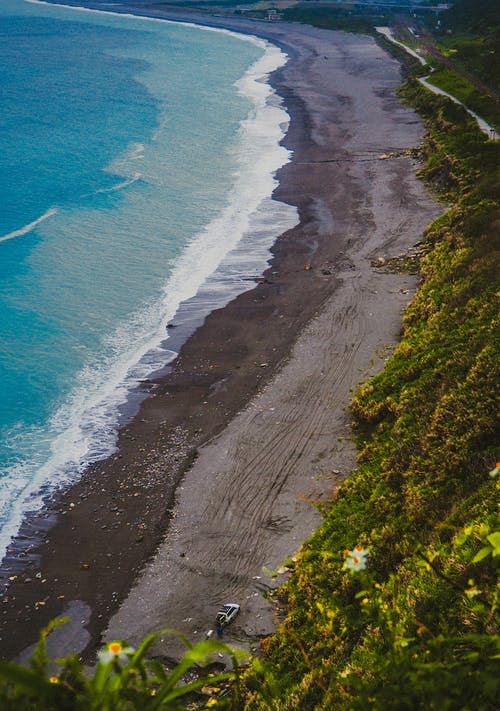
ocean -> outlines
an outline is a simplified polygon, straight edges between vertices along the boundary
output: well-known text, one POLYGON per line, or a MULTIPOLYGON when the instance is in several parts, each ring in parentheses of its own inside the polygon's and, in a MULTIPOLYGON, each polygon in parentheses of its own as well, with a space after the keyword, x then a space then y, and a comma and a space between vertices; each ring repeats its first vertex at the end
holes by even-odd
POLYGON ((289 118, 267 81, 268 74, 287 61, 281 50, 263 40, 209 28, 20 0, 2 0, 0 7, 0 481, 0 558, 4 555, 24 516, 40 507, 48 496, 77 478, 88 464, 114 452, 118 425, 137 407, 138 385, 175 356, 167 324, 197 323, 211 310, 253 285, 250 278, 265 269, 275 237, 298 222, 296 209, 271 199, 278 169, 291 158, 281 145, 289 118))

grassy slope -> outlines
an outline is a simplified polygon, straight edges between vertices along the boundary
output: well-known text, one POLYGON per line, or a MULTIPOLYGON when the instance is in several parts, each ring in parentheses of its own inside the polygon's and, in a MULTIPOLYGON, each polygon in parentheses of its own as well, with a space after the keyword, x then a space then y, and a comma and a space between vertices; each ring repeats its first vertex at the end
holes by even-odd
POLYGON ((498 557, 492 556, 492 547, 498 545, 498 479, 488 475, 498 458, 497 397, 499 339, 497 294, 500 214, 498 188, 499 143, 487 142, 459 106, 430 94, 410 79, 403 93, 427 121, 426 163, 421 172, 453 206, 427 229, 426 239, 429 250, 421 265, 421 286, 404 319, 402 342, 382 373, 358 388, 351 407, 357 424, 360 450, 359 467, 342 486, 317 533, 304 546, 296 572, 281 594, 288 614, 278 633, 263 644, 264 661, 257 663, 248 678, 247 709, 493 709, 495 695, 500 693, 498 618, 498 557), (358 544, 369 548, 367 569, 354 574, 343 568, 344 551, 358 544), (473 560, 482 549, 483 560, 473 560))
POLYGON ((438 38, 439 44, 446 50, 451 51, 454 61, 465 69, 474 73, 497 94, 500 92, 500 68, 498 58, 500 51, 500 37, 498 31, 500 24, 500 5, 497 0, 455 0, 451 9, 442 15, 443 25, 443 32, 438 38))
POLYGON ((476 88, 466 79, 455 72, 448 69, 442 68, 432 73, 429 78, 429 82, 454 96, 469 108, 474 111, 492 125, 498 131, 500 131, 500 103, 490 95, 480 91, 476 88))
POLYGON ((437 86, 449 92, 500 130, 500 105, 498 97, 500 90, 500 64, 498 58, 500 54, 500 5, 497 0, 456 0, 451 10, 441 15, 442 23, 441 28, 434 37, 437 46, 450 63, 447 68, 442 67, 432 75, 430 81, 437 86), (474 86, 474 78, 480 81, 480 85, 474 86))

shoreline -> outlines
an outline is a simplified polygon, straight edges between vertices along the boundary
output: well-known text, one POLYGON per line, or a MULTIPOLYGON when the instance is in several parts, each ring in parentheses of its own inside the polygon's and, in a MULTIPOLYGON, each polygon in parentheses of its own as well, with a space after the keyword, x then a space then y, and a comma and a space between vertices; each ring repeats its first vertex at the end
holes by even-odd
MULTIPOLYGON (((371 266, 371 260, 414 245, 426 224, 440 211, 414 177, 415 165, 409 157, 379 160, 384 151, 412 147, 424 132, 414 113, 397 102, 392 93, 399 80, 399 67, 370 38, 285 25, 265 29, 277 46, 292 42, 294 49, 287 64, 271 80, 292 119, 284 144, 294 150, 294 159, 281 170, 276 197, 299 208, 300 225, 279 237, 272 251, 274 259, 258 285, 212 313, 190 337, 165 376, 151 383, 151 394, 142 405, 139 415, 120 432, 118 454, 95 465, 56 502, 57 520, 34 555, 30 569, 13 582, 3 602, 2 656, 13 657, 33 643, 41 626, 54 617, 70 612, 79 617, 56 642, 56 655, 86 648, 90 656, 112 618, 109 635, 123 630, 136 639, 153 628, 172 626, 192 636, 211 623, 212 608, 227 589, 227 566, 239 572, 232 586, 239 595, 252 597, 233 632, 255 640, 272 629, 272 616, 259 594, 262 564, 274 567, 297 548, 319 522, 317 512, 296 498, 328 498, 336 481, 354 466, 354 447, 349 441, 348 416, 343 412, 350 388, 384 363, 370 364, 376 350, 396 341, 402 308, 417 284, 412 276, 379 272, 371 266), (286 476, 254 515, 250 529, 242 526, 242 501, 223 496, 228 487, 248 496, 244 507, 266 489, 260 473, 273 471, 286 476), (273 447, 256 470, 250 464, 262 450, 262 436, 282 426, 280 453, 273 447), (206 531, 211 521, 234 541, 223 562, 217 538, 206 531), (266 398, 266 412, 282 411, 285 423, 268 423, 260 410, 256 422, 251 412, 266 398), (377 104, 376 142, 363 120, 365 110, 374 111, 377 104), (360 89, 371 91, 362 68, 377 85, 378 94, 356 95, 360 89), (244 436, 250 444, 244 454, 238 439, 244 436), (336 68, 335 82, 324 69, 336 68), (245 473, 244 485, 238 485, 238 472, 245 473)), ((162 642, 158 653, 168 657, 176 654, 172 644, 162 642)))
MULTIPOLYGON (((235 99, 242 95, 248 103, 248 114, 242 117, 231 147, 235 175, 217 213, 213 208, 203 219, 207 222, 198 226, 172 267, 164 270, 163 282, 139 310, 129 316, 137 322, 124 348, 125 336, 117 343, 111 334, 117 353, 112 364, 96 357, 85 375, 85 386, 77 387, 83 372, 74 372, 73 387, 61 404, 52 414, 52 419, 61 422, 60 428, 47 426, 38 439, 52 439, 51 450, 37 467, 27 457, 25 478, 28 482, 21 500, 14 501, 6 490, 6 513, 10 507, 10 516, 0 534, 0 559, 9 553, 11 535, 19 532, 20 525, 57 492, 73 484, 91 463, 112 455, 117 431, 137 413, 141 401, 147 394, 149 380, 168 372, 168 362, 175 358, 181 345, 211 311, 222 306, 241 292, 252 287, 267 265, 271 247, 278 234, 298 221, 295 209, 270 199, 276 185, 275 170, 291 158, 280 144, 289 120, 267 80, 269 74, 286 60, 280 49, 259 38, 239 35, 246 45, 256 45, 259 56, 240 75, 233 73, 235 99), (255 162, 247 156, 257 157, 255 162)), ((224 37, 237 34, 224 30, 217 32, 187 28, 188 35, 194 32, 224 44, 224 37)), ((88 20, 82 12, 64 9, 64 17, 88 20)), ((169 24, 154 20, 154 32, 168 30, 169 24)), ((132 25, 140 30, 151 23, 136 17, 132 25)), ((130 22, 119 15, 111 13, 120 25, 130 22)), ((47 4, 36 13, 43 15, 54 8, 47 4)), ((16 477, 16 470, 8 473, 8 481, 16 477)), ((93 23, 101 11, 92 11, 93 23)), ((2 570, 8 572, 8 560, 2 570)), ((50 209, 45 216, 58 210, 50 209)))

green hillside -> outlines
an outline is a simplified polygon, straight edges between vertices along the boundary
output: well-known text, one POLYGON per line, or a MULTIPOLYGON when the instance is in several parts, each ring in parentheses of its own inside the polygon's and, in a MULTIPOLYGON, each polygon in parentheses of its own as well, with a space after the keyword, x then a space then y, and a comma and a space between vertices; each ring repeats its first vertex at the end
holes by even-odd
POLYGON ((498 314, 499 212, 498 172, 500 145, 483 137, 460 107, 427 92, 411 79, 401 92, 426 119, 429 132, 422 175, 453 205, 426 230, 426 256, 422 259, 420 289, 404 317, 403 340, 381 374, 360 386, 351 404, 359 441, 359 467, 343 484, 316 534, 304 545, 296 571, 279 596, 287 615, 277 634, 263 643, 264 656, 248 675, 246 709, 494 709, 500 694, 500 661, 498 564, 500 551, 498 449, 498 354, 500 350, 498 314))

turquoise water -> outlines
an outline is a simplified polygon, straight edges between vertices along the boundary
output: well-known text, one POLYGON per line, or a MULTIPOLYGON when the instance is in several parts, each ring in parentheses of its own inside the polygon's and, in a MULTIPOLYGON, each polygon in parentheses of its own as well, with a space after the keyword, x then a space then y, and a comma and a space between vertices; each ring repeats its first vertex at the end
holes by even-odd
POLYGON ((296 221, 294 210, 270 200, 277 170, 289 157, 279 145, 288 117, 262 77, 285 60, 279 50, 260 40, 179 24, 10 0, 2 0, 0 7, 0 202, 0 556, 18 527, 24 512, 38 508, 44 495, 76 477, 88 463, 113 451, 119 410, 136 384, 171 357, 165 328, 183 301, 202 295, 208 281, 223 296, 244 288, 243 275, 253 248, 262 267, 273 239, 296 221))

